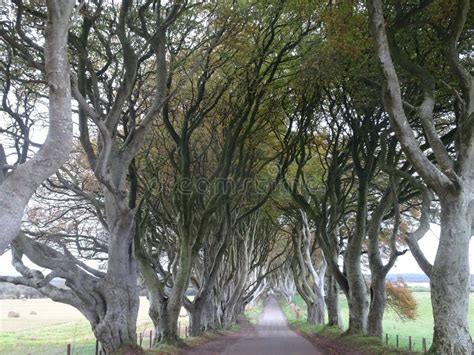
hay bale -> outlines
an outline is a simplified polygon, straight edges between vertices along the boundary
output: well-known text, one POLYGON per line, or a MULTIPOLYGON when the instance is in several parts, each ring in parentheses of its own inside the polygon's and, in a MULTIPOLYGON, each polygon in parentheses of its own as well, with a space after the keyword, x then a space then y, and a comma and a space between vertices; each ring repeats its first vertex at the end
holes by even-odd
POLYGON ((9 313, 8 311, 8 318, 19 318, 20 316, 20 314, 19 313, 14 311, 10 311, 9 313))
POLYGON ((37 315, 37 312, 33 311, 30 311, 30 315, 37 315))

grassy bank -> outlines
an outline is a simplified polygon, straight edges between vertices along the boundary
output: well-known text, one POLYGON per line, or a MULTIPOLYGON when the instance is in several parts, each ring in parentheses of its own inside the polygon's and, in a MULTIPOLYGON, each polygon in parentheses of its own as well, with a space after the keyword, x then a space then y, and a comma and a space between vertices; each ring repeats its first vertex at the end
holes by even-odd
MULTIPOLYGON (((366 353, 379 354, 404 354, 408 352, 402 349, 397 350, 384 345, 379 338, 352 335, 350 336, 344 335, 340 329, 324 326, 311 325, 305 321, 306 311, 302 309, 302 313, 303 317, 298 320, 288 304, 283 304, 282 308, 288 319, 290 326, 309 339, 319 336, 325 338, 324 344, 327 346, 328 341, 332 341, 336 348, 345 347, 366 353)), ((301 304, 301 300, 298 296, 295 300, 297 304, 301 304)), ((319 345, 319 340, 317 339, 315 343, 319 345)))
MULTIPOLYGON (((408 337, 412 336, 412 349, 419 351, 422 349, 422 338, 426 338, 428 347, 430 347, 433 327, 433 322, 430 295, 430 292, 412 292, 418 304, 417 312, 418 316, 415 320, 402 321, 389 307, 385 313, 383 325, 385 333, 389 334, 389 345, 395 347, 396 343, 396 335, 399 335, 399 347, 408 349, 408 337)), ((303 321, 297 322, 294 313, 290 310, 289 305, 283 305, 284 310, 288 317, 290 323, 302 331, 324 331, 320 328, 313 328, 304 322, 306 318, 306 307, 304 302, 298 295, 293 301, 301 310, 302 317, 303 321)), ((341 313, 344 321, 344 325, 348 326, 348 306, 345 298, 342 294, 340 298, 341 313)), ((470 306, 474 304, 474 294, 470 294, 469 320, 469 324, 472 336, 474 334, 474 307, 470 306)), ((332 329, 329 333, 335 333, 332 329)), ((385 343, 385 334, 383 340, 385 343)))

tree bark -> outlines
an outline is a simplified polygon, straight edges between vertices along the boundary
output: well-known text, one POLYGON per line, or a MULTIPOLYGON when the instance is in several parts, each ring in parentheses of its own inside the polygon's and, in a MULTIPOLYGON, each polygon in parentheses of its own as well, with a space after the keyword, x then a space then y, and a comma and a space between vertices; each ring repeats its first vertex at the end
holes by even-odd
POLYGON ((441 201, 441 234, 437 254, 431 272, 431 292, 434 324, 433 342, 429 352, 439 354, 471 354, 472 343, 467 320, 470 282, 469 265, 469 245, 471 234, 471 218, 464 194, 441 201))
POLYGON ((349 327, 347 333, 350 334, 367 334, 368 309, 368 305, 367 298, 365 294, 365 283, 362 288, 359 280, 355 280, 352 282, 352 286, 350 290, 350 296, 348 300, 349 310, 349 327))
POLYGON ((324 324, 325 303, 324 300, 324 286, 327 264, 322 252, 312 254, 313 247, 315 237, 312 237, 306 214, 303 210, 299 211, 298 221, 295 226, 295 231, 292 235, 294 250, 294 257, 292 267, 294 275, 295 284, 298 292, 304 300, 307 306, 307 321, 311 324, 324 324))
POLYGON ((71 0, 63 1, 47 0, 48 17, 45 35, 45 70, 48 84, 49 110, 49 128, 46 140, 39 152, 30 160, 20 165, 6 175, 2 174, 0 189, 0 228, 2 232, 0 236, 0 255, 4 252, 10 242, 18 236, 25 206, 41 183, 54 173, 67 159, 73 143, 73 131, 71 103, 71 90, 69 74, 69 64, 67 54, 67 43, 70 18, 76 1, 71 0))
POLYGON ((371 273, 370 296, 370 302, 368 320, 368 336, 382 337, 383 331, 383 320, 386 302, 386 298, 385 279, 387 274, 393 266, 397 258, 400 254, 397 249, 397 237, 399 233, 400 215, 400 208, 397 195, 398 188, 400 181, 399 177, 389 176, 390 184, 372 213, 368 229, 368 254, 369 266, 371 273), (389 241, 390 254, 387 263, 384 265, 381 254, 379 241, 381 227, 386 213, 393 204, 394 224, 391 237, 389 241))
POLYGON ((161 307, 162 302, 160 302, 159 297, 160 297, 157 293, 152 290, 148 289, 149 294, 148 298, 149 302, 149 307, 148 314, 153 323, 154 327, 155 333, 153 341, 153 346, 155 346, 159 343, 160 339, 162 325, 161 321, 162 317, 160 316, 161 312, 162 314, 161 307))
MULTIPOLYGON (((134 258, 129 263, 123 255, 114 254, 109 262, 109 271, 105 274, 77 261, 69 252, 61 253, 46 245, 40 243, 20 234, 12 243, 13 258, 12 262, 23 277, 12 277, 2 281, 34 287, 53 300, 71 305, 80 311, 88 320, 96 337, 100 342, 103 349, 107 354, 116 353, 122 349, 136 348, 136 323, 139 305, 138 291, 136 285, 136 277, 133 273, 134 265, 134 258), (21 260, 24 253, 37 266, 52 270, 50 275, 45 277, 41 272, 26 267, 21 260), (66 280, 66 286, 70 289, 62 290, 49 284, 49 280, 54 277, 60 277, 66 280)), ((120 238, 125 235, 116 235, 120 238)))
POLYGON ((139 303, 138 292, 129 289, 125 290, 113 287, 111 283, 111 287, 107 287, 102 294, 104 301, 102 306, 106 311, 104 316, 100 318, 97 324, 93 324, 93 328, 94 334, 101 345, 106 354, 114 354, 124 349, 137 348, 136 325, 139 303))
POLYGON ((319 298, 314 302, 307 302, 307 321, 309 324, 313 324, 318 325, 324 324, 325 306, 324 302, 324 298, 319 298))
MULTIPOLYGON (((421 266, 430 273, 434 328, 433 341, 430 352, 440 354, 471 354, 472 344, 467 321, 467 316, 469 293, 469 242, 472 232, 473 184, 473 170, 474 154, 472 117, 474 110, 474 78, 460 62, 458 43, 467 19, 470 4, 469 0, 459 0, 446 35, 442 39, 446 50, 442 59, 446 60, 459 84, 460 91, 457 100, 462 101, 456 120, 457 129, 456 162, 451 162, 447 153, 442 157, 438 150, 443 149, 442 145, 432 146, 434 153, 445 168, 441 170, 423 154, 404 110, 399 79, 392 60, 392 56, 388 41, 382 0, 371 0, 368 5, 371 28, 375 48, 384 80, 384 104, 389 115, 392 127, 407 158, 428 187, 439 196, 441 207, 441 232, 439 245, 434 264, 430 267, 424 258, 420 257, 421 251, 417 248, 418 260, 422 260, 421 266)), ((431 134, 430 142, 437 138, 431 134)), ((425 123, 424 128, 425 135, 428 128, 425 123)))
POLYGON ((206 326, 205 322, 206 318, 204 313, 205 309, 204 305, 194 306, 189 312, 190 321, 189 326, 189 331, 191 336, 196 336, 200 334, 206 330, 206 326))
POLYGON ((213 290, 219 274, 219 269, 227 247, 227 228, 224 227, 228 224, 223 222, 216 235, 217 238, 209 244, 206 244, 203 249, 203 257, 200 264, 201 268, 195 266, 194 273, 200 273, 200 282, 195 282, 198 289, 197 294, 192 302, 186 299, 184 305, 190 316, 190 335, 197 336, 203 332, 214 327, 214 294, 213 290))
POLYGON ((372 273, 371 277, 370 296, 371 297, 368 318, 368 336, 382 337, 383 333, 383 319, 385 308, 386 302, 385 279, 385 274, 378 274, 372 273))
MULTIPOLYGON (((158 326, 160 332, 157 336, 159 340, 159 343, 170 344, 175 344, 179 342, 179 336, 178 321, 181 308, 181 304, 179 304, 179 308, 176 303, 172 304, 169 300, 165 300, 167 301, 161 303, 160 319, 153 321, 160 325, 158 326)), ((155 343, 158 344, 158 341, 155 343)))
POLYGON ((185 237, 182 242, 180 250, 179 267, 177 274, 173 281, 174 282, 172 290, 164 308, 162 316, 165 318, 161 332, 160 341, 163 343, 179 343, 178 324, 178 319, 182 305, 182 301, 189 284, 190 275, 193 263, 192 260, 192 248, 188 245, 187 240, 190 240, 185 237))
POLYGON ((328 316, 328 326, 338 327, 339 329, 343 329, 343 322, 340 311, 339 298, 339 289, 338 284, 334 277, 329 273, 327 273, 326 278, 326 304, 328 316))
POLYGON ((214 301, 214 297, 211 292, 205 299, 200 300, 187 310, 189 314, 190 320, 189 328, 189 332, 191 336, 198 336, 204 332, 212 329, 216 329, 216 314, 217 306, 214 301))
POLYGON ((208 298, 207 296, 206 302, 200 302, 196 304, 190 309, 188 310, 190 317, 189 332, 191 336, 198 336, 204 332, 213 329, 218 329, 219 327, 216 323, 216 314, 218 306, 214 301, 214 297, 211 293, 208 298))
MULTIPOLYGON (((130 209, 127 205, 126 199, 116 195, 104 188, 105 204, 109 232, 108 259, 107 272, 101 286, 104 290, 105 315, 94 328, 94 332, 97 338, 103 345, 106 351, 111 352, 116 351, 122 347, 136 347, 136 324, 139 306, 139 296, 137 284, 138 271, 134 248, 134 238, 136 230, 135 217, 135 209, 130 209)), ((120 174, 123 178, 125 180, 124 174, 120 174)), ((119 186, 124 186, 120 181, 119 186)))
POLYGON ((349 323, 348 334, 367 334, 368 309, 369 305, 367 294, 367 288, 361 268, 361 262, 362 242, 365 237, 367 217, 367 182, 360 180, 359 184, 356 229, 353 235, 349 239, 348 245, 345 257, 344 256, 347 279, 349 286, 349 295, 348 299, 349 309, 349 323))

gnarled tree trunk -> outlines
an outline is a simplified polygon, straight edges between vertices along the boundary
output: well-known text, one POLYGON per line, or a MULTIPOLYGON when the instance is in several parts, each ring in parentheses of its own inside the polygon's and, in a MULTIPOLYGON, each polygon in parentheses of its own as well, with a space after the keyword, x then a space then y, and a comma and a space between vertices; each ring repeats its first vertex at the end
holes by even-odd
POLYGON ((129 264, 123 255, 115 255, 109 262, 109 268, 116 268, 112 271, 105 273, 95 270, 77 260, 68 252, 62 253, 20 234, 12 244, 14 266, 21 273, 23 277, 3 277, 2 281, 34 287, 42 293, 55 301, 68 304, 79 310, 89 321, 96 337, 100 342, 103 350, 108 354, 118 353, 121 349, 136 348, 136 323, 139 305, 138 291, 136 285, 136 273, 134 277, 134 257, 129 264), (52 270, 51 274, 45 277, 41 272, 26 267, 21 260, 24 254, 37 265, 52 270), (66 280, 65 285, 70 289, 63 290, 52 286, 48 281, 53 277, 60 277, 66 280), (118 265, 119 260, 122 266, 118 265))
POLYGON ((292 236, 294 248, 294 257, 293 268, 295 284, 298 292, 304 300, 307 306, 307 321, 311 324, 323 324, 325 311, 324 283, 327 264, 322 252, 315 255, 311 255, 315 241, 315 237, 311 236, 309 225, 305 212, 301 210, 298 222, 296 225, 296 232, 292 236))

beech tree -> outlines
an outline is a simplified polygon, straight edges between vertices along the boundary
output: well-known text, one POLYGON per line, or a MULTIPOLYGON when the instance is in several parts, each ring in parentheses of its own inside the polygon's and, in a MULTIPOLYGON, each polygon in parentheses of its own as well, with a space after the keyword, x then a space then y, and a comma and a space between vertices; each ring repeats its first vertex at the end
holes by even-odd
POLYGON ((317 240, 311 231, 306 212, 300 211, 295 224, 295 229, 292 235, 294 256, 292 265, 295 283, 298 292, 307 304, 307 319, 308 323, 321 325, 324 323, 325 309, 325 276, 327 265, 326 261, 322 253, 317 251, 317 240))
POLYGON ((269 288, 282 297, 286 302, 291 303, 296 293, 296 288, 293 275, 293 271, 291 269, 291 265, 290 261, 285 263, 273 273, 269 277, 269 288))
MULTIPOLYGON (((18 110, 12 109, 12 105, 19 105, 8 98, 9 93, 20 89, 17 80, 25 79, 24 75, 34 70, 41 72, 44 77, 38 80, 43 88, 48 87, 48 109, 49 125, 47 138, 37 153, 30 159, 26 160, 27 152, 17 165, 12 166, 8 164, 4 147, 0 144, 0 227, 2 231, 0 239, 0 252, 3 253, 11 241, 15 239, 19 233, 25 207, 36 189, 66 161, 72 146, 73 133, 72 128, 71 92, 69 73, 69 62, 67 54, 67 32, 74 23, 75 0, 55 1, 46 1, 47 10, 46 27, 44 32, 45 42, 44 49, 37 45, 29 32, 41 34, 41 29, 30 23, 28 32, 22 28, 21 23, 25 16, 22 4, 17 7, 17 23, 8 17, 2 20, 0 31, 3 46, 17 48, 15 55, 12 50, 6 50, 0 69, 3 80, 2 112, 13 119, 20 128, 19 134, 27 146, 30 139, 26 116, 38 114, 38 111, 29 111, 28 102, 18 110), (20 58, 25 58, 21 67, 13 69, 13 62, 20 58), (34 53, 30 53, 31 44, 33 44, 34 53), (18 71, 23 74, 16 75, 18 71)), ((6 127, 0 131, 5 133, 6 127)))
MULTIPOLYGON (((227 245, 225 239, 233 237, 232 229, 247 215, 261 207, 261 200, 247 205, 244 198, 248 192, 246 184, 265 163, 275 157, 258 156, 266 143, 257 140, 269 131, 270 121, 264 114, 273 111, 268 103, 276 99, 268 95, 271 89, 284 81, 285 70, 299 57, 298 47, 313 28, 309 20, 302 24, 291 20, 300 16, 289 12, 283 4, 277 4, 265 17, 268 21, 248 21, 237 14, 223 21, 219 16, 228 16, 227 11, 222 14, 216 9, 217 23, 223 22, 223 26, 212 30, 213 35, 206 39, 207 50, 205 60, 192 77, 184 78, 178 64, 174 69, 168 84, 171 89, 180 81, 188 82, 186 89, 169 101, 163 108, 164 125, 161 131, 165 144, 159 150, 168 155, 170 164, 163 169, 172 176, 160 175, 170 183, 167 190, 157 194, 152 204, 160 206, 150 213, 155 214, 154 221, 161 221, 160 230, 152 225, 149 229, 151 242, 143 231, 139 260, 148 286, 157 301, 154 314, 161 342, 175 342, 179 341, 177 331, 178 317, 185 293, 194 276, 210 273, 194 284, 198 289, 198 295, 192 302, 184 298, 186 307, 192 316, 191 329, 194 335, 204 330, 201 320, 219 270, 218 260, 223 257, 227 245), (204 273, 198 269, 201 253, 213 258, 204 273), (177 242, 166 243, 169 249, 157 252, 153 244, 161 245, 170 238, 177 242), (205 251, 213 238, 215 242, 214 247, 222 252, 210 254, 205 251), (168 268, 163 263, 171 263, 180 267, 168 268), (230 42, 232 36, 239 37, 239 42, 230 42), (223 239, 215 240, 215 232, 223 239), (239 210, 243 215, 234 215, 239 210)), ((224 326, 229 326, 240 308, 247 276, 241 276, 237 282, 235 294, 230 297, 222 317, 224 326)), ((187 52, 174 51, 171 62, 179 64, 186 62, 187 52)), ((243 5, 242 9, 263 13, 263 9, 256 5, 243 5)))
MULTIPOLYGON (((351 302, 350 286, 345 265, 342 271, 339 266, 339 257, 351 242, 347 240, 351 231, 344 227, 344 222, 348 215, 349 206, 354 206, 354 194, 353 190, 355 179, 354 172, 350 170, 350 152, 351 142, 350 138, 346 133, 347 126, 330 116, 332 109, 335 115, 338 108, 332 105, 324 106, 320 91, 312 90, 296 95, 293 99, 297 104, 289 109, 289 120, 288 127, 297 127, 297 131, 284 142, 284 149, 290 156, 289 160, 293 162, 297 171, 288 170, 284 183, 291 195, 296 205, 306 212, 310 220, 315 226, 315 231, 318 243, 324 254, 328 270, 348 299, 350 311, 349 324, 349 331, 354 332, 362 331, 366 326, 363 315, 359 314, 362 306, 357 302, 351 302), (319 131, 315 128, 319 124, 328 128, 319 131), (319 108, 326 114, 319 115, 319 108)), ((339 326, 342 324, 338 303, 338 293, 332 286, 327 296, 329 317, 330 324, 339 326)), ((360 262, 362 244, 358 243, 358 253, 353 252, 353 257, 360 262)), ((359 271, 355 276, 360 279, 362 275, 359 271)), ((348 258, 343 258, 344 265, 348 262, 348 258)), ((366 290, 360 288, 362 292, 366 294, 366 290)), ((361 279, 361 286, 366 285, 361 279)), ((369 303, 365 307, 365 314, 369 303)))
POLYGON ((196 336, 207 330, 229 328, 248 305, 273 292, 291 302, 296 290, 306 303, 309 323, 322 324, 327 312, 329 325, 343 328, 339 303, 340 289, 349 305, 348 333, 381 337, 385 308, 392 307, 405 318, 415 318, 416 305, 404 284, 386 284, 386 276, 407 245, 422 269, 431 279, 434 326, 432 353, 467 354, 473 351, 467 323, 469 288, 468 246, 472 232, 474 185, 473 108, 474 96, 471 53, 472 11, 469 0, 367 1, 368 7, 353 1, 278 2, 267 0, 251 3, 208 1, 85 1, 78 5, 70 1, 30 2, 15 0, 12 9, 0 14, 0 73, 2 93, 0 108, 0 226, 4 231, 0 248, 11 247, 13 265, 21 276, 0 276, 0 281, 31 287, 55 301, 72 305, 85 316, 105 353, 137 352, 136 325, 139 302, 138 277, 147 289, 156 342, 180 343, 178 321, 183 306, 189 314, 191 335, 196 336), (432 209, 440 207, 441 239, 434 264, 429 263, 418 242, 437 218, 432 209), (41 146, 32 131, 48 118, 49 135, 41 146), (71 111, 78 114, 78 138, 73 146, 71 111), (64 279, 66 288, 55 287, 54 278, 64 279), (41 269, 28 267, 27 258, 41 269))
POLYGON ((469 297, 469 244, 472 233, 472 216, 474 156, 474 116, 474 78, 464 62, 460 42, 469 15, 470 1, 443 2, 443 6, 435 9, 429 6, 433 1, 427 1, 408 7, 395 6, 395 23, 390 27, 385 20, 383 2, 379 0, 368 1, 371 28, 375 49, 382 73, 384 102, 393 129, 407 158, 428 187, 438 196, 441 207, 441 235, 434 265, 428 265, 424 258, 424 269, 430 277, 434 324, 433 342, 430 352, 442 354, 467 354, 471 352, 472 343, 467 320, 469 297), (419 56, 409 56, 400 48, 395 34, 398 30, 409 27, 428 11, 445 11, 449 9, 449 21, 440 23, 426 22, 441 48, 437 61, 447 65, 453 80, 449 83, 430 65, 418 61, 419 56), (455 155, 451 154, 442 141, 436 123, 438 118, 435 114, 436 96, 445 87, 452 96, 454 105, 452 118, 456 127, 455 155), (402 70, 411 74, 416 80, 423 97, 418 103, 402 94, 399 76, 402 70), (421 125, 423 132, 436 160, 431 162, 421 149, 411 122, 414 116, 421 125), (394 61, 400 64, 400 69, 395 68, 394 61))
MULTIPOLYGON (((107 268, 105 272, 93 269, 79 260, 66 248, 59 250, 21 234, 13 243, 13 262, 22 276, 8 281, 35 287, 52 299, 72 305, 80 311, 90 322, 95 335, 106 352, 115 352, 122 348, 136 348, 136 323, 139 304, 137 281, 138 274, 133 245, 135 233, 135 206, 130 204, 127 177, 129 166, 138 152, 169 94, 166 90, 167 77, 166 46, 168 28, 187 7, 187 3, 173 3, 166 7, 158 3, 152 8, 151 2, 146 3, 137 10, 129 1, 123 0, 120 5, 90 2, 81 12, 81 26, 78 32, 69 32, 69 45, 77 51, 78 59, 70 70, 66 67, 60 72, 72 81, 72 92, 79 105, 80 141, 88 159, 88 163, 103 191, 103 201, 107 235, 107 268), (37 265, 53 271, 46 276, 26 267, 21 260, 24 254, 37 265), (141 91, 148 73, 152 67, 155 74, 155 81, 148 92, 141 91), (61 290, 48 283, 54 277, 64 278, 69 289, 61 290), (109 15, 108 27, 97 21, 109 15)), ((26 11, 41 21, 42 14, 19 2, 18 12, 26 11)), ((21 28, 21 16, 17 17, 17 26, 21 28)), ((62 28, 64 38, 70 27, 62 28)), ((11 44, 21 52, 20 43, 11 44)), ((37 49, 30 40, 29 46, 37 49)))

